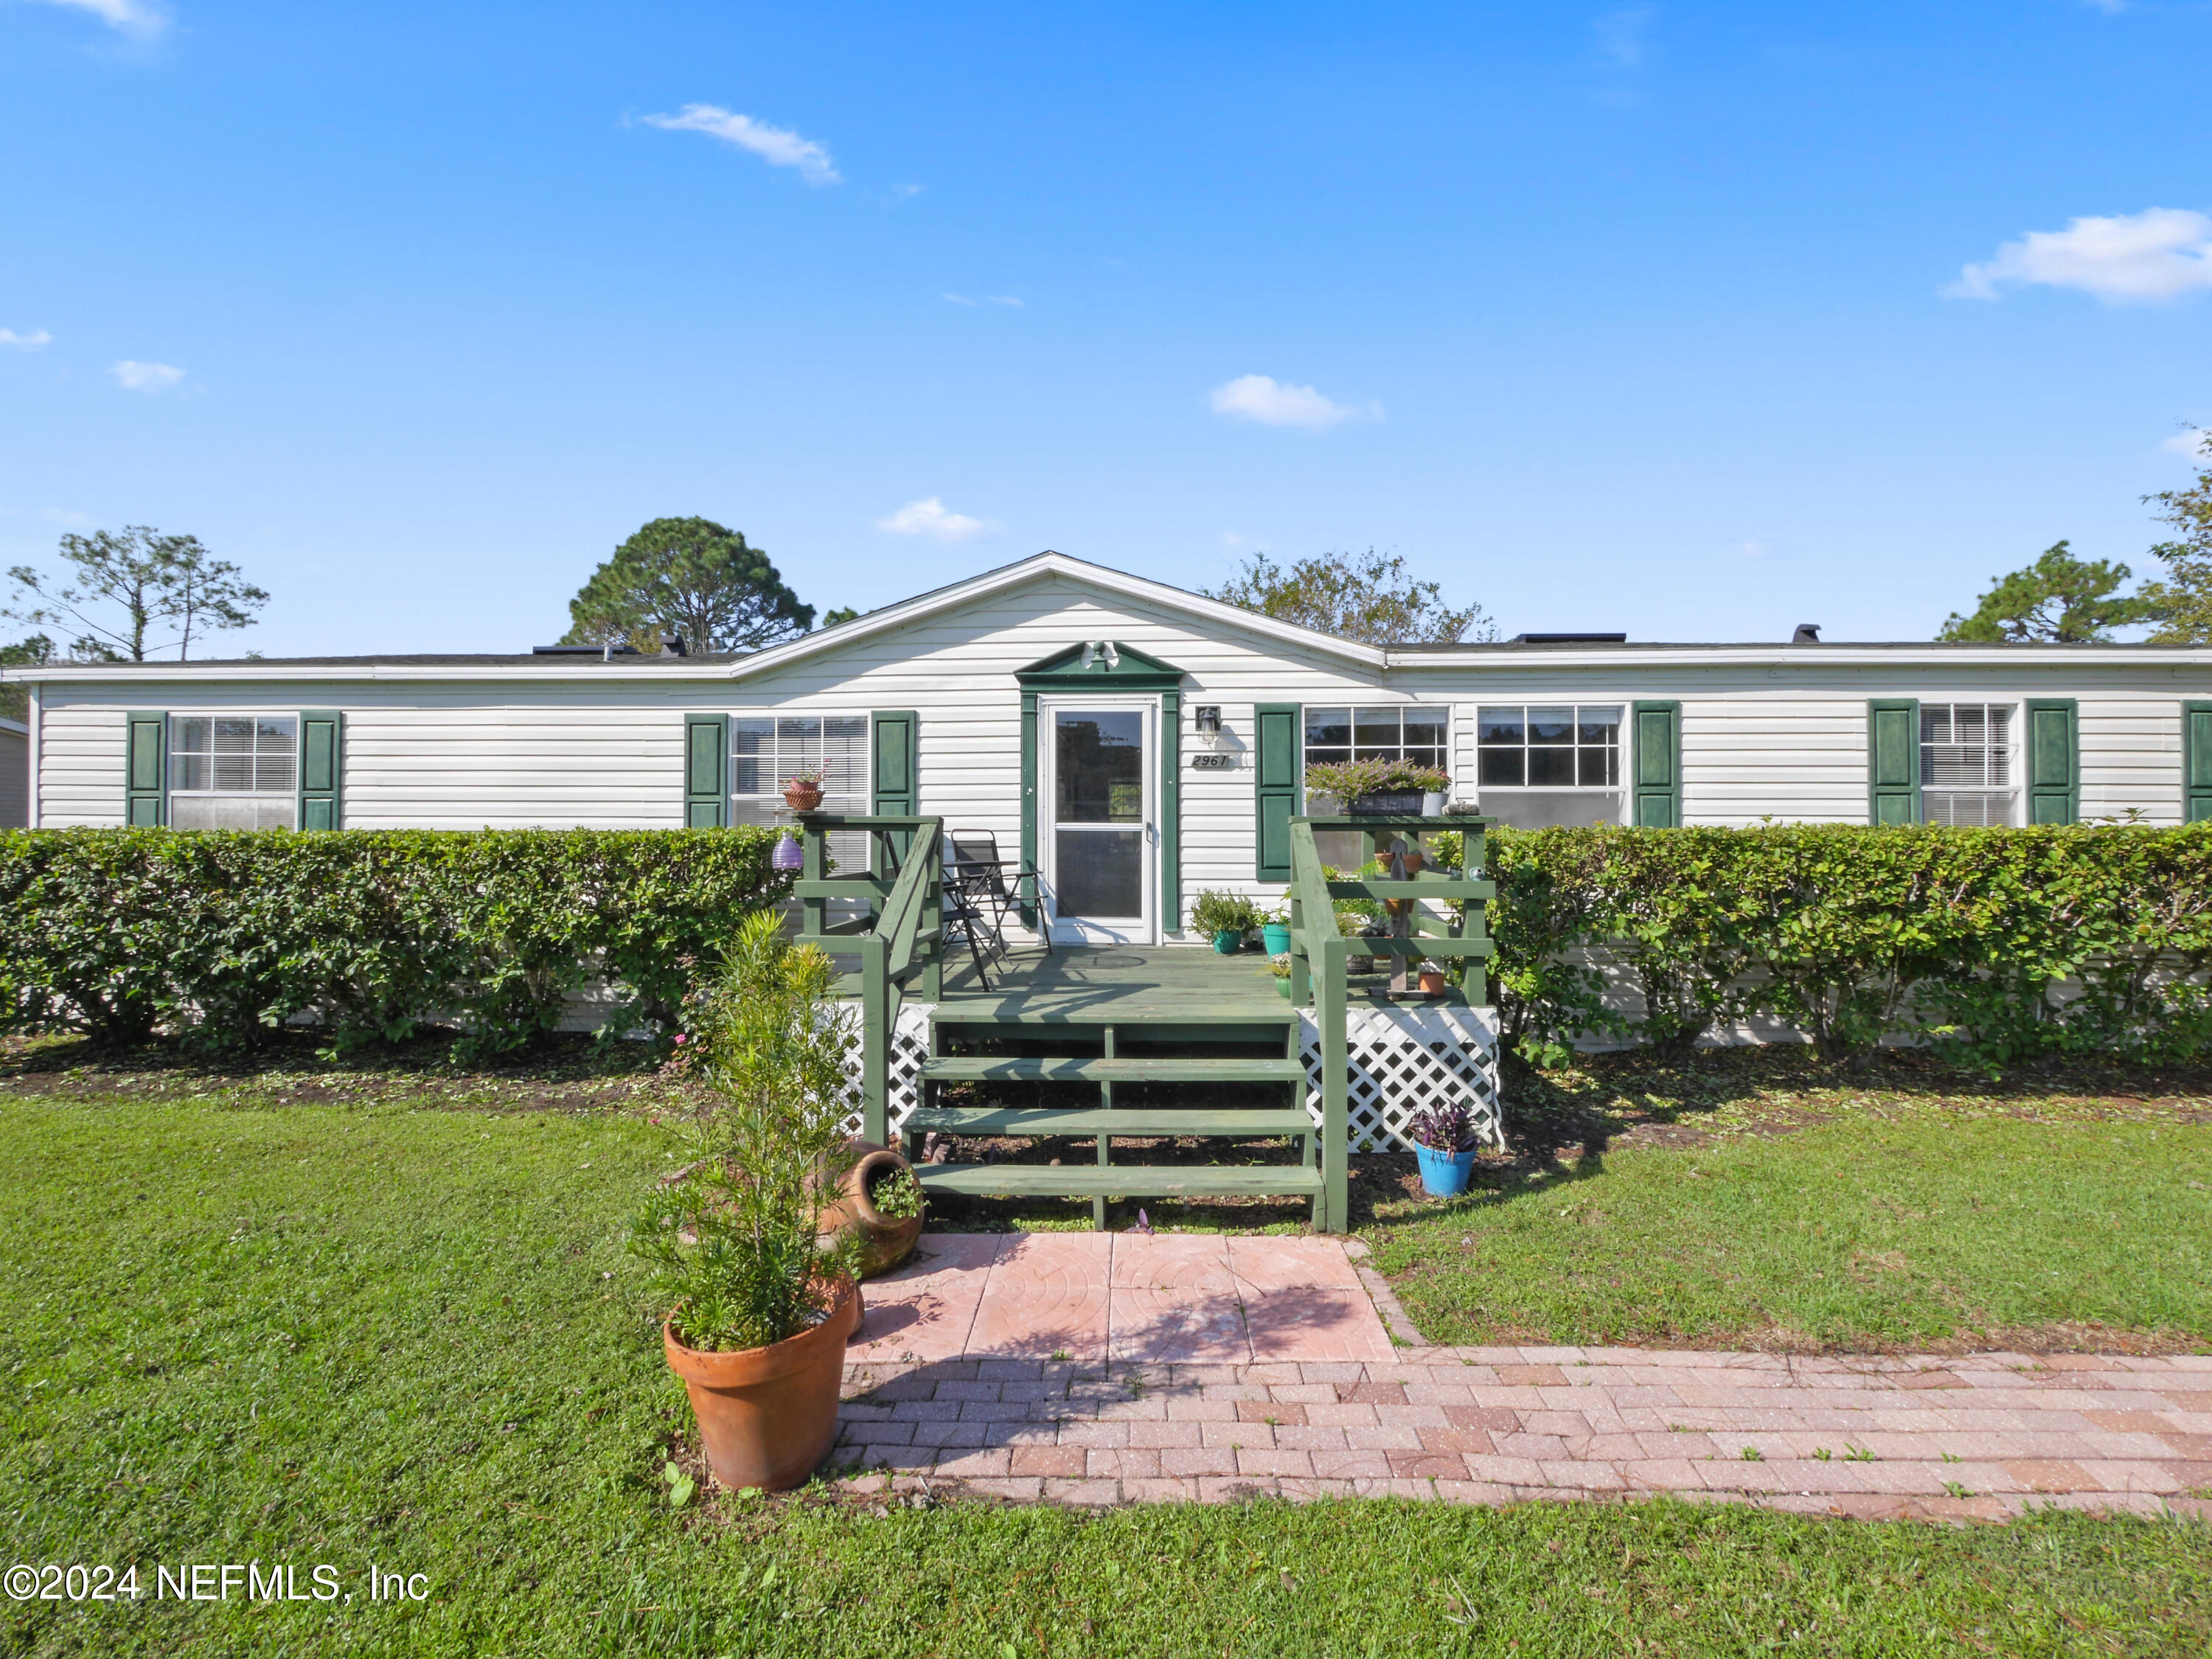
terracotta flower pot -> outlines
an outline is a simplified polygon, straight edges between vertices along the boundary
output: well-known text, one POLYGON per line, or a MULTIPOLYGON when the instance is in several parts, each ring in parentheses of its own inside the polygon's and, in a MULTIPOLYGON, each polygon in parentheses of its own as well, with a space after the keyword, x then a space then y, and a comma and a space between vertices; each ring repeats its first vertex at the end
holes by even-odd
POLYGON ((1419 974, 1419 988, 1423 994, 1435 996, 1445 994, 1448 986, 1447 974, 1441 970, 1424 970, 1419 974))
POLYGON ((870 1182, 893 1170, 912 1170, 908 1160, 898 1152, 856 1140, 848 1145, 860 1154, 842 1181, 836 1198, 823 1208, 819 1222, 824 1234, 855 1233, 862 1242, 861 1278, 873 1278, 897 1266, 911 1253, 922 1231, 925 1218, 921 1214, 903 1218, 886 1216, 878 1210, 868 1192, 870 1182))
POLYGON ((859 1323, 861 1304, 859 1285, 843 1279, 827 1319, 799 1334, 759 1348, 732 1352, 701 1352, 683 1346, 668 1321, 663 1323, 666 1361, 686 1384, 711 1474, 719 1484, 734 1489, 782 1490, 804 1483, 828 1456, 836 1438, 845 1342, 859 1323))
POLYGON ((818 787, 811 789, 799 788, 787 788, 783 793, 787 806, 795 812, 811 812, 819 809, 823 799, 823 792, 818 787))

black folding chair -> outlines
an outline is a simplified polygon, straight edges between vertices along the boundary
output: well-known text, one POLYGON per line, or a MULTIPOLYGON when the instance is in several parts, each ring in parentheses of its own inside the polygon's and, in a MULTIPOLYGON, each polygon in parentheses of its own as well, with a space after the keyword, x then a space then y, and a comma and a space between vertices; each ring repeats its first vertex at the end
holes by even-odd
POLYGON ((953 830, 946 836, 947 860, 944 884, 944 924, 947 938, 965 937, 982 989, 989 990, 988 970, 1007 956, 1004 922, 1026 903, 1032 907, 1047 952, 1050 951, 1049 927, 1042 916, 1035 872, 1024 866, 1012 866, 1000 858, 994 832, 953 830))

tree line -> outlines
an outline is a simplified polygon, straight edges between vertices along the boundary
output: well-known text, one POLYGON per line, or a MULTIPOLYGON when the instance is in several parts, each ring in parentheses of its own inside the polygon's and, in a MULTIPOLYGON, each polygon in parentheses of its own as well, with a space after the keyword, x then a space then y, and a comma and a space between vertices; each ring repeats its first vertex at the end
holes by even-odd
MULTIPOLYGON (((136 526, 60 538, 61 577, 19 565, 7 572, 15 590, 0 616, 38 630, 0 648, 0 666, 73 661, 138 661, 173 648, 181 661, 213 635, 252 626, 270 597, 229 562, 216 558, 196 538, 136 526)), ((799 599, 766 554, 741 532, 702 517, 653 519, 618 545, 569 601, 570 626, 560 642, 655 653, 738 653, 763 648, 860 616, 852 607, 821 612, 799 599)), ((2164 568, 2159 579, 2123 593, 2134 574, 2126 563, 2077 558, 2063 538, 2021 570, 1994 578, 1972 614, 1952 613, 1937 638, 1959 642, 2104 642, 2122 629, 2148 627, 2150 643, 2212 644, 2212 446, 2198 450, 2203 464, 2191 485, 2142 497, 2171 533, 2148 550, 2164 568)), ((1374 644, 1494 642, 1500 631, 1479 603, 1454 607, 1400 555, 1330 551, 1281 565, 1261 551, 1206 597, 1334 635, 1374 644)), ((27 699, 22 686, 0 686, 0 715, 21 719, 27 699)))

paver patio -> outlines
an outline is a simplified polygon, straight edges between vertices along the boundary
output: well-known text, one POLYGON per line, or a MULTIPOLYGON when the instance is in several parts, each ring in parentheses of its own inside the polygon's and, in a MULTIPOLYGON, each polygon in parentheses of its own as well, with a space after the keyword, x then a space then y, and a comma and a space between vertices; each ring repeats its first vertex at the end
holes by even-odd
POLYGON ((2002 1519, 2033 1504, 2212 1516, 2212 1356, 1826 1357, 1597 1348, 1406 1348, 1392 1345, 1339 1242, 1321 1238, 1019 1233, 927 1236, 926 1260, 867 1288, 868 1316, 849 1349, 839 1462, 862 1486, 958 1480, 972 1491, 1017 1499, 1088 1503, 1384 1494, 1480 1503, 1670 1492, 1844 1516, 2002 1519))

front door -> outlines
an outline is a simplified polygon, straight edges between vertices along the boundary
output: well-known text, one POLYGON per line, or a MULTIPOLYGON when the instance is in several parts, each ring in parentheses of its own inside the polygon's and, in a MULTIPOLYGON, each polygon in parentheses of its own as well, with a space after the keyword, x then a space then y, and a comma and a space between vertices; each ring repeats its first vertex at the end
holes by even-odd
POLYGON ((1041 795, 1047 807, 1042 837, 1046 889, 1056 942, 1154 944, 1158 700, 1101 697, 1040 702, 1041 795))

